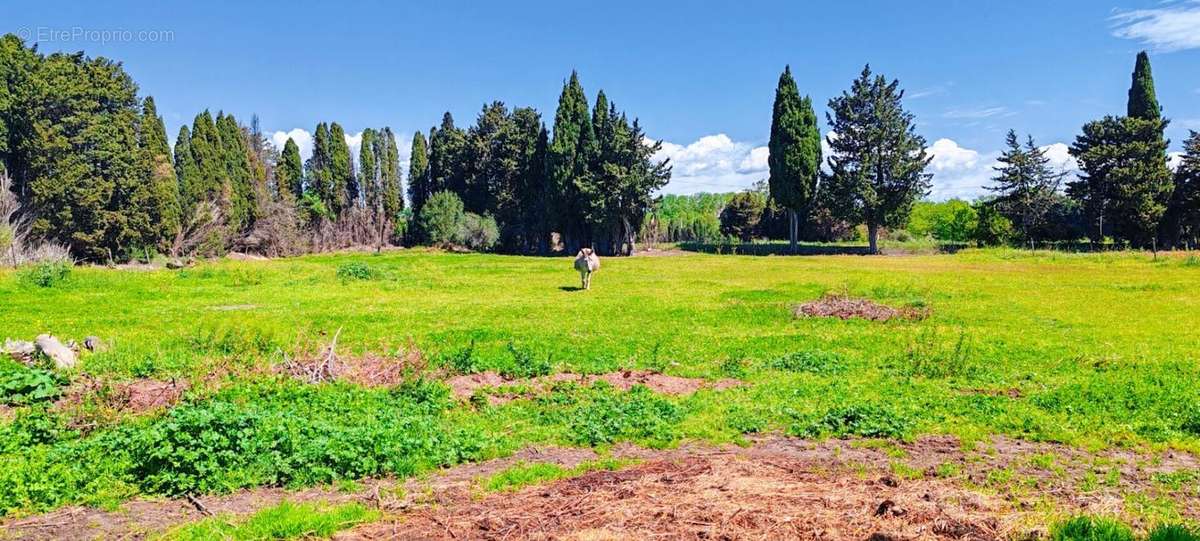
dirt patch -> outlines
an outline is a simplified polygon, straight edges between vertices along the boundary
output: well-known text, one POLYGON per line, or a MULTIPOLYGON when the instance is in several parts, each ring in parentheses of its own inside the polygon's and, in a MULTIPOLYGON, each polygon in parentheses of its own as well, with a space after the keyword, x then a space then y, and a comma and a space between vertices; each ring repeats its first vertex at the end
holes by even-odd
POLYGON ((894 319, 919 320, 928 317, 929 313, 928 309, 921 309, 910 307, 897 308, 877 303, 867 299, 863 299, 840 295, 825 295, 822 299, 794 306, 793 313, 795 317, 830 317, 842 319, 863 319, 880 322, 894 319))
POLYGON ((190 386, 184 380, 161 380, 142 378, 124 382, 111 382, 89 377, 73 383, 55 404, 55 408, 68 409, 79 407, 91 401, 102 407, 121 413, 143 413, 169 407, 177 403, 190 386))
POLYGON ((398 385, 413 376, 426 372, 427 364, 420 349, 410 342, 409 346, 396 356, 365 355, 361 356, 343 356, 336 353, 338 335, 335 334, 332 342, 317 354, 302 354, 293 358, 285 356, 284 361, 275 367, 276 371, 309 383, 320 383, 335 380, 339 380, 371 387, 384 387, 398 385))
POLYGON ((897 482, 889 478, 856 476, 849 472, 814 468, 810 461, 777 453, 742 453, 731 451, 649 461, 620 471, 599 471, 511 494, 489 496, 481 500, 463 499, 417 510, 393 522, 363 526, 339 538, 374 539, 725 539, 864 539, 873 537, 890 539, 996 539, 1000 534, 1001 522, 995 517, 1003 502, 962 490, 944 481, 897 482))
POLYGON ((618 389, 627 390, 636 385, 643 385, 658 393, 676 396, 690 395, 703 388, 722 390, 742 384, 738 379, 723 379, 713 382, 698 378, 688 378, 663 374, 645 370, 627 370, 602 374, 593 374, 559 373, 539 378, 507 379, 495 372, 491 371, 454 377, 447 380, 455 397, 461 399, 470 399, 477 391, 491 388, 497 391, 488 395, 488 399, 494 403, 502 402, 532 393, 543 392, 556 382, 574 382, 584 385, 590 385, 598 381, 604 381, 618 389), (505 392, 505 386, 523 390, 521 392, 505 392))
MULTIPOLYGON (((639 460, 638 464, 616 472, 601 471, 508 494, 479 498, 478 481, 519 463, 550 462, 568 468, 598 457, 591 449, 530 448, 506 458, 448 468, 428 476, 403 480, 364 480, 351 493, 320 487, 297 491, 269 488, 198 498, 209 512, 247 514, 283 500, 337 503, 356 501, 385 511, 386 521, 362 526, 337 537, 343 539, 443 538, 474 539, 521 538, 612 539, 663 537, 669 539, 730 538, 869 539, 955 539, 1026 538, 1030 533, 1044 532, 1047 520, 1074 513, 1117 515, 1142 528, 1149 527, 1139 501, 1161 498, 1172 500, 1185 521, 1200 520, 1200 494, 1190 482, 1172 490, 1155 480, 1159 475, 1200 472, 1200 457, 1177 451, 1150 452, 1121 449, 1093 453, 1062 445, 996 437, 969 446, 949 436, 927 436, 908 443, 872 440, 828 440, 819 442, 766 435, 746 447, 687 444, 673 450, 652 450, 621 443, 610 451, 614 458, 639 460), (1106 482, 1088 484, 1097 476, 1106 482)), ((42 515, 0 523, 0 529, 18 539, 141 539, 181 522, 204 518, 195 505, 183 500, 135 500, 114 511, 72 507, 42 515)))

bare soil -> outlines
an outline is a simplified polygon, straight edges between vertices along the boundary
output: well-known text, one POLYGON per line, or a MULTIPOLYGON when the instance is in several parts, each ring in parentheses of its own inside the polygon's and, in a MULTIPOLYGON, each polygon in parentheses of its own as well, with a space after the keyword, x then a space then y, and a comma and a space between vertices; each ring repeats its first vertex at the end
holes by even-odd
POLYGON ((175 380, 168 381, 144 378, 123 382, 107 382, 93 378, 85 377, 69 386, 63 396, 55 404, 56 408, 67 409, 81 405, 90 399, 94 399, 102 406, 123 413, 142 413, 169 407, 176 404, 189 387, 187 381, 175 380))
POLYGON ((741 385, 740 381, 732 379, 723 379, 712 382, 699 378, 688 378, 663 374, 645 370, 628 370, 601 374, 593 374, 559 373, 544 377, 507 379, 493 371, 452 377, 446 380, 456 398, 465 400, 471 398, 478 390, 492 388, 499 391, 487 397, 494 403, 501 402, 520 397, 521 393, 504 393, 504 387, 522 388, 527 392, 542 392, 555 382, 571 381, 584 385, 590 385, 597 381, 604 381, 618 389, 627 390, 636 385, 643 385, 656 392, 676 396, 689 395, 703 388, 709 387, 719 390, 741 385))
POLYGON ((820 299, 795 306, 793 310, 794 317, 830 317, 842 319, 863 319, 880 322, 896 319, 917 320, 923 319, 928 316, 928 310, 906 307, 897 308, 877 303, 870 300, 838 295, 826 295, 820 299))
MULTIPOLYGON (((1171 500, 1184 520, 1200 520, 1200 491, 1190 482, 1175 490, 1155 481, 1156 474, 1200 471, 1200 458, 1184 452, 1117 449, 1094 453, 1058 444, 1028 442, 1000 437, 968 446, 949 436, 927 436, 908 443, 861 440, 810 441, 766 435, 746 447, 687 444, 674 450, 650 450, 622 443, 611 450, 612 457, 635 459, 637 464, 615 472, 599 471, 502 495, 479 496, 478 481, 521 462, 552 462, 568 468, 598 456, 590 449, 531 448, 507 458, 449 468, 423 478, 366 480, 347 493, 323 486, 294 492, 271 488, 197 499, 208 512, 246 514, 282 500, 336 502, 358 501, 384 511, 385 519, 339 534, 338 539, 814 539, 1024 539, 1044 533, 1047 521, 1067 513, 1117 514, 1141 528, 1150 526, 1139 507, 1144 498, 1171 500)), ((0 524, 0 531, 18 539, 139 539, 182 522, 202 518, 205 514, 186 500, 135 500, 114 511, 75 507, 0 524)))

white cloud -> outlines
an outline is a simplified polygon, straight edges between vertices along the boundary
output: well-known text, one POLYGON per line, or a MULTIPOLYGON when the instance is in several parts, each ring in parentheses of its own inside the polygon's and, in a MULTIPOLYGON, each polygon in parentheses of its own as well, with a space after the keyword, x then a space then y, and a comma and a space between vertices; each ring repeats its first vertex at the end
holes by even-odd
POLYGON ((1051 166, 1060 171, 1066 171, 1070 172, 1077 171, 1079 166, 1077 160, 1069 154, 1069 146, 1063 143, 1054 143, 1040 148, 1049 159, 1051 166))
POLYGON ((955 198, 973 199, 988 192, 984 187, 988 185, 994 172, 992 168, 998 156, 997 152, 982 154, 978 151, 960 146, 956 141, 946 138, 942 138, 935 141, 926 151, 932 156, 927 172, 933 174, 930 198, 936 200, 943 200, 955 198))
POLYGON ((273 133, 271 139, 276 148, 281 151, 285 145, 288 138, 293 139, 299 148, 301 159, 306 160, 311 157, 313 143, 311 134, 307 131, 298 127, 287 132, 277 131, 273 133))
POLYGON ((1145 9, 1119 12, 1110 18, 1113 23, 1113 35, 1120 38, 1136 40, 1163 52, 1169 52, 1196 48, 1200 48, 1200 0, 1191 0, 1154 9, 1145 9))
POLYGON ((360 151, 363 131, 356 134, 345 134, 344 138, 350 148, 350 154, 353 160, 357 161, 360 151))
POLYGON ((664 141, 662 148, 654 157, 659 160, 669 158, 672 166, 672 179, 663 191, 667 193, 683 194, 701 192, 725 192, 742 190, 751 186, 755 181, 767 178, 767 148, 744 142, 735 142, 724 133, 702 137, 686 146, 664 141))
POLYGON ((1182 152, 1168 152, 1168 165, 1171 170, 1177 170, 1182 161, 1184 153, 1182 152))

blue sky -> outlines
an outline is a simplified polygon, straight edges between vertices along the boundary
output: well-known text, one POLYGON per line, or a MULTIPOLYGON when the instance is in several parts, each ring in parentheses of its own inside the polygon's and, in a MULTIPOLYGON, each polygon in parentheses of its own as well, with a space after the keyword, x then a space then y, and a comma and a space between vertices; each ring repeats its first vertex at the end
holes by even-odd
POLYGON ((38 41, 41 51, 80 50, 121 60, 143 90, 156 98, 171 135, 203 108, 227 110, 244 121, 257 112, 266 131, 303 135, 319 121, 339 121, 352 135, 367 127, 390 126, 405 138, 438 122, 449 109, 461 126, 471 124, 482 103, 496 99, 538 108, 549 125, 563 79, 576 68, 591 99, 601 87, 622 108, 639 117, 652 137, 664 139, 677 168, 669 192, 733 190, 764 177, 772 97, 779 71, 790 63, 803 93, 813 96, 822 117, 825 103, 844 89, 868 61, 876 71, 901 79, 908 103, 934 153, 935 198, 978 195, 1008 128, 1031 134, 1067 167, 1065 148, 1085 121, 1107 114, 1122 114, 1135 53, 1150 50, 1159 98, 1173 124, 1168 134, 1176 151, 1188 128, 1200 130, 1200 0, 1125 0, 854 2, 371 2, 110 2, 70 3, 43 0, 0 4, 0 29, 38 41))

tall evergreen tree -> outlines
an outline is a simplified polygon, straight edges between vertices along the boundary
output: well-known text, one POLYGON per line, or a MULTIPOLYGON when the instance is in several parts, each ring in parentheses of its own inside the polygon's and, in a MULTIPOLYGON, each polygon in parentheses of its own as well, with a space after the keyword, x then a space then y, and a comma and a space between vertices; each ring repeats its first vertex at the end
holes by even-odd
POLYGON ((179 200, 181 212, 181 220, 185 221, 190 219, 196 201, 191 196, 192 187, 199 185, 198 172, 191 148, 191 132, 186 124, 180 127, 174 148, 174 167, 178 186, 179 200))
POLYGON ((561 92, 554 121, 553 134, 547 153, 548 187, 550 192, 546 194, 548 217, 553 228, 559 232, 570 252, 590 242, 589 233, 581 219, 583 212, 580 196, 580 185, 587 185, 595 147, 595 138, 586 97, 577 73, 573 71, 561 92))
POLYGON ((136 191, 134 204, 144 206, 148 220, 144 227, 144 242, 165 251, 181 226, 181 212, 179 198, 179 185, 171 159, 171 153, 162 119, 157 114, 155 103, 151 96, 144 99, 142 115, 139 121, 139 144, 145 181, 136 191))
POLYGON ((308 191, 323 204, 327 212, 331 210, 334 189, 330 164, 331 162, 332 145, 329 128, 326 123, 322 122, 315 127, 313 139, 313 152, 306 164, 308 183, 308 191))
POLYGON ((1161 118, 1161 110, 1156 95, 1148 54, 1144 50, 1137 55, 1130 89, 1128 93, 1127 117, 1149 120, 1156 120, 1161 118))
POLYGON ((381 173, 376 157, 381 150, 377 138, 377 132, 372 128, 367 128, 362 132, 358 162, 359 168, 358 180, 362 190, 366 208, 374 212, 381 206, 381 173))
POLYGON ((1184 153, 1175 172, 1174 190, 1168 210, 1167 222, 1169 229, 1166 236, 1167 244, 1176 248, 1193 249, 1200 243, 1200 133, 1191 131, 1184 143, 1184 153))
POLYGON ((388 219, 394 222, 400 220, 404 207, 403 189, 400 168, 399 152, 394 132, 388 127, 384 127, 377 137, 377 151, 376 160, 380 165, 382 208, 388 219))
POLYGON ((456 194, 461 198, 466 191, 467 163, 467 147, 466 134, 456 126, 452 115, 447 111, 443 116, 441 125, 435 130, 431 130, 429 167, 430 171, 430 193, 446 190, 456 194))
POLYGON ((332 212, 336 215, 354 205, 358 198, 358 191, 353 178, 353 167, 345 132, 340 124, 333 122, 329 126, 330 158, 329 166, 331 183, 329 197, 327 204, 332 212))
POLYGON ((773 199, 789 210, 789 236, 791 251, 796 250, 799 223, 807 217, 807 212, 816 198, 821 159, 821 139, 816 116, 809 97, 801 97, 790 71, 790 66, 786 66, 779 79, 773 109, 768 162, 770 172, 769 181, 770 194, 773 199))
POLYGON ((224 209, 223 199, 225 195, 224 188, 229 184, 227 167, 222 150, 223 149, 216 125, 209 111, 206 110, 196 116, 194 120, 189 143, 195 174, 181 178, 181 197, 187 209, 194 209, 198 203, 207 201, 217 203, 224 209))
POLYGON ((915 202, 929 192, 931 176, 923 171, 932 158, 926 153, 926 139, 916 134, 913 114, 904 110, 898 80, 887 81, 882 75, 873 75, 868 65, 853 83, 850 91, 830 100, 827 119, 834 134, 827 139, 831 149, 830 164, 831 172, 826 179, 835 215, 851 223, 866 223, 870 252, 878 253, 878 232, 881 227, 901 227, 906 224, 915 202))
POLYGON ((303 196, 305 189, 303 175, 303 166, 298 146, 290 136, 285 143, 280 157, 280 161, 275 170, 276 178, 280 192, 287 191, 294 200, 298 200, 303 196))
POLYGON ((1028 137, 1024 147, 1019 141, 1015 131, 1010 129, 1006 137, 1007 148, 997 160, 1001 164, 993 168, 997 173, 988 189, 997 193, 997 198, 991 202, 997 206, 998 210, 1018 228, 1023 238, 1033 248, 1037 232, 1041 230, 1048 212, 1055 203, 1060 183, 1066 173, 1054 171, 1044 151, 1036 146, 1032 137, 1028 137))
POLYGON ((408 177, 408 194, 413 216, 419 216, 421 208, 432 193, 429 182, 429 157, 425 136, 418 130, 414 135, 411 145, 410 160, 410 167, 408 177))
POLYGON ((223 208, 226 214, 226 223, 231 233, 237 233, 248 230, 257 216, 257 200, 255 192, 255 179, 250 158, 250 152, 241 127, 232 114, 219 113, 216 122, 220 143, 221 152, 226 170, 226 184, 223 188, 224 200, 223 208))

